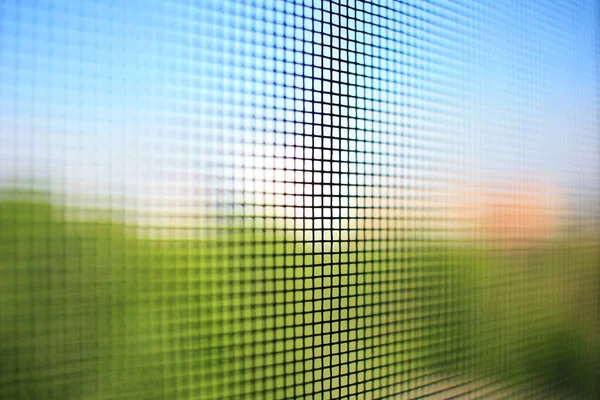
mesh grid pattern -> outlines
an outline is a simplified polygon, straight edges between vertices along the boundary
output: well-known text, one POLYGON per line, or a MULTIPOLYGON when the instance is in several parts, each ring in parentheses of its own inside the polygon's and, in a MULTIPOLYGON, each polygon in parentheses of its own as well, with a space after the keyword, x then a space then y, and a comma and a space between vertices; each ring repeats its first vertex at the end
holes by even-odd
POLYGON ((6 0, 0 6, 0 399, 170 399, 591 398, 598 396, 598 268, 599 264, 598 3, 593 1, 375 1, 263 0, 26 2, 6 0))

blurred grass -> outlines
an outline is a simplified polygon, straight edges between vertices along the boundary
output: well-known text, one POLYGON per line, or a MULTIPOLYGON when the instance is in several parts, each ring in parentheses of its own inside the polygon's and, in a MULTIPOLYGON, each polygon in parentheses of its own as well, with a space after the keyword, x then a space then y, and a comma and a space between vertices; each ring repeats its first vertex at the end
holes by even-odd
POLYGON ((404 389, 416 377, 429 374, 467 375, 505 381, 507 386, 528 383, 559 393, 597 398, 598 337, 597 333, 598 265, 597 245, 590 237, 571 235, 533 249, 508 252, 472 244, 455 245, 437 241, 353 242, 343 246, 298 241, 284 234, 234 227, 198 239, 144 238, 135 229, 100 212, 79 220, 67 218, 70 209, 52 204, 45 194, 5 193, 0 202, 0 397, 4 399, 110 399, 243 398, 253 394, 261 398, 340 398, 363 392, 366 398, 381 398, 404 389))

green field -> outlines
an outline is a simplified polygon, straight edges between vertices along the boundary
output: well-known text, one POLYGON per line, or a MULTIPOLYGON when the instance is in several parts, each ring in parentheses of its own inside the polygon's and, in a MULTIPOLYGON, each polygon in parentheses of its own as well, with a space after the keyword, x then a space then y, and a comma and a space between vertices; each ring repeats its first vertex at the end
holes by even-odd
POLYGON ((224 223, 193 240, 140 236, 138 227, 124 224, 103 211, 89 211, 83 219, 66 218, 70 210, 54 204, 41 194, 5 193, 0 202, 0 397, 4 399, 131 399, 318 398, 381 398, 407 390, 419 376, 464 376, 499 381, 506 385, 529 385, 545 392, 596 398, 598 351, 598 265, 597 242, 585 235, 572 234, 532 249, 511 251, 485 248, 475 244, 403 239, 362 242, 314 242, 298 240, 280 230, 262 230, 224 223))

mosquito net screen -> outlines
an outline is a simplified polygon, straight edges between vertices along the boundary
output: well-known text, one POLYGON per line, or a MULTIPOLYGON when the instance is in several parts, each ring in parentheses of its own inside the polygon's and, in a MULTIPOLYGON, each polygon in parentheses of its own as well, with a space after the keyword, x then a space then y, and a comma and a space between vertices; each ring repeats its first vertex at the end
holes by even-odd
POLYGON ((3 0, 0 5, 0 399, 278 399, 483 398, 598 398, 600 341, 598 319, 600 154, 599 135, 599 5, 594 0, 439 0, 421 1, 231 0, 29 1, 3 0))

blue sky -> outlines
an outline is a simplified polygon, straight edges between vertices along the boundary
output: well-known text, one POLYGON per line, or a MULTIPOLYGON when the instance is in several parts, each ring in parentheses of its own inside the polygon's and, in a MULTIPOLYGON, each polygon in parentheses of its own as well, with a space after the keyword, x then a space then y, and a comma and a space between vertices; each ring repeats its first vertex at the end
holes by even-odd
POLYGON ((329 31, 329 22, 338 23, 327 2, 305 1, 326 11, 313 13, 313 9, 289 2, 259 0, 254 6, 232 1, 7 1, 0 3, 0 163, 6 179, 49 181, 63 191, 144 196, 168 205, 214 185, 221 188, 266 191, 297 190, 285 185, 265 189, 261 182, 273 179, 267 170, 302 167, 315 173, 292 179, 312 183, 315 179, 330 180, 337 170, 340 188, 378 175, 382 184, 397 185, 402 176, 419 185, 440 172, 448 179, 511 179, 531 173, 564 186, 573 185, 597 194, 597 188, 589 189, 598 176, 597 9, 593 1, 491 2, 449 1, 415 2, 410 4, 350 2, 358 19, 349 22, 357 32, 348 34, 365 45, 340 44, 355 51, 349 53, 356 76, 330 70, 327 57, 330 46, 328 35, 312 36, 313 46, 304 40, 312 32, 329 31), (350 103, 346 111, 355 113, 344 121, 335 119, 345 108, 319 108, 317 101, 330 99, 350 103), (322 114, 334 114, 333 125, 348 124, 349 129, 319 129, 311 125, 322 114), (312 165, 300 164, 286 156, 299 155, 312 165), (333 147, 308 152, 309 145, 333 147), (328 78, 350 84, 331 85, 328 78))

